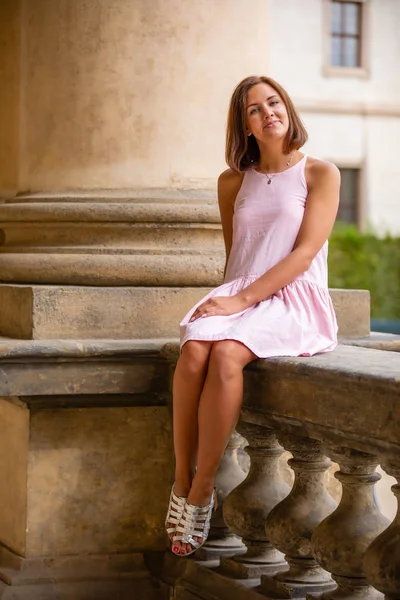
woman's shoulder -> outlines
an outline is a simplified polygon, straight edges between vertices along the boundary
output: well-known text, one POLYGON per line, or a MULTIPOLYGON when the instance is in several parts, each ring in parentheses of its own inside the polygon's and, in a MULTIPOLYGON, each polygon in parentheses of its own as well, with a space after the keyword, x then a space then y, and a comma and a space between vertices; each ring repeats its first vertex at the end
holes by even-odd
POLYGON ((218 193, 219 201, 224 203, 234 200, 242 184, 245 172, 239 172, 232 169, 228 168, 219 175, 218 180, 218 193))
POLYGON ((230 168, 228 168, 219 175, 218 180, 218 184, 225 186, 234 186, 242 183, 244 176, 245 172, 240 172, 230 168))
POLYGON ((333 182, 340 181, 340 171, 334 163, 307 156, 305 170, 305 174, 308 186, 317 184, 323 181, 326 181, 327 178, 333 182))

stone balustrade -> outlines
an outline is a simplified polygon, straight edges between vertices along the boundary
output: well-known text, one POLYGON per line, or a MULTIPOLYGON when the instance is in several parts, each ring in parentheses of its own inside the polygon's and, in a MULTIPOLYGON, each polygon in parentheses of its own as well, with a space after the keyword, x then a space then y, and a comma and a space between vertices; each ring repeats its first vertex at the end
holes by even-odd
POLYGON ((245 548, 220 559, 220 572, 235 579, 248 580, 248 586, 261 597, 280 599, 320 597, 325 600, 400 600, 400 510, 392 523, 379 510, 374 499, 374 485, 381 477, 375 470, 379 464, 399 482, 392 488, 396 497, 400 494, 400 356, 396 353, 341 346, 334 353, 308 358, 281 358, 255 362, 247 368, 244 404, 238 430, 248 442, 246 450, 250 458, 250 467, 246 479, 226 497, 222 513, 230 531, 242 538, 245 548), (282 471, 282 454, 285 448, 293 455, 288 462, 294 473, 294 483, 290 490, 282 471), (341 484, 338 495, 337 480, 341 484))
MULTIPOLYGON (((173 472, 171 447, 170 374, 178 354, 178 346, 157 341, 78 341, 0 340, 0 423, 2 427, 0 472, 3 485, 0 492, 0 599, 36 600, 64 598, 106 600, 110 598, 160 600, 168 598, 172 587, 175 600, 249 600, 322 597, 326 600, 400 600, 400 514, 391 523, 377 510, 372 489, 379 476, 375 471, 378 464, 400 483, 400 353, 340 345, 333 353, 307 358, 279 358, 255 362, 246 369, 242 417, 228 446, 217 476, 219 505, 209 539, 193 561, 172 556, 163 524, 173 472)), ((399 496, 399 483, 392 490, 399 496)))

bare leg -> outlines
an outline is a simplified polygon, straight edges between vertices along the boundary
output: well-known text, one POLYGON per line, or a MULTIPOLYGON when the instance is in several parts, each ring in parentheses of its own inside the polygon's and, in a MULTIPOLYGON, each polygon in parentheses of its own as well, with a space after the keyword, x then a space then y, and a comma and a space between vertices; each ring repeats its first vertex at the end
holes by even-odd
MULTIPOLYGON (((257 357, 247 347, 237 341, 228 340, 214 343, 210 355, 207 375, 201 395, 198 414, 198 447, 197 468, 188 497, 188 503, 200 506, 208 505, 214 487, 215 475, 224 451, 238 420, 242 403, 243 389, 243 368, 257 357)), ((189 544, 181 544, 180 553, 184 554, 193 549, 189 544)))
POLYGON ((207 371, 212 342, 190 341, 184 345, 176 367, 173 383, 173 424, 175 457, 176 461, 175 468, 175 482, 174 486, 175 492, 178 496, 187 497, 191 486, 196 464, 198 437, 198 406, 200 397, 207 371))

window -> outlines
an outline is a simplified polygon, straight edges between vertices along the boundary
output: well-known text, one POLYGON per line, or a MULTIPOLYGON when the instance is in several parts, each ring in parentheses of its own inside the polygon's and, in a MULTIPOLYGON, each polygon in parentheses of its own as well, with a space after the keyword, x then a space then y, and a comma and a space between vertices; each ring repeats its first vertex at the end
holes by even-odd
POLYGON ((339 208, 337 218, 338 221, 354 224, 358 225, 360 220, 359 207, 360 185, 360 169, 356 168, 339 168, 341 175, 341 187, 339 208))
POLYGON ((360 68, 362 65, 362 20, 363 2, 357 1, 331 0, 330 5, 330 66, 335 67, 360 68))

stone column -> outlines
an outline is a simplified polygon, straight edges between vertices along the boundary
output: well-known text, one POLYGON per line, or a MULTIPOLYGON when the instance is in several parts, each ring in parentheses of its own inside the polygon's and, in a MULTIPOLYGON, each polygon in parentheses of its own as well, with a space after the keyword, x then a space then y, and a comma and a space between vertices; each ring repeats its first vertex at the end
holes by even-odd
POLYGON ((311 537, 315 529, 336 507, 336 503, 326 490, 325 473, 332 463, 325 457, 320 441, 289 435, 280 435, 279 440, 294 456, 288 461, 295 473, 295 479, 291 493, 270 512, 265 526, 268 538, 276 548, 285 554, 285 558, 290 568, 272 577, 264 575, 261 579, 262 591, 271 598, 281 598, 304 597, 308 592, 317 593, 335 587, 328 572, 321 568, 314 558, 311 543, 311 537))
POLYGON ((1 146, 9 149, 5 174, 0 180, 0 197, 18 192, 19 196, 0 206, 0 267, 3 282, 53 285, 52 294, 33 285, 27 292, 9 285, 0 289, 0 334, 15 337, 45 339, 51 329, 53 337, 172 337, 182 314, 212 286, 221 284, 224 260, 216 197, 216 178, 224 168, 224 133, 228 104, 232 90, 242 77, 265 69, 267 54, 266 26, 267 8, 264 0, 255 0, 251 11, 239 0, 166 0, 157 3, 146 0, 59 0, 5 0, 1 7, 0 36, 8 53, 0 74, 0 91, 6 105, 14 108, 0 115, 1 146), (128 292, 114 289, 100 295, 91 286, 136 288, 128 292), (15 313, 17 305, 24 305, 24 324, 15 313), (59 290, 67 285, 85 286, 86 290, 59 290), (103 310, 112 303, 115 311, 103 310), (134 313, 144 315, 139 323, 134 313))
POLYGON ((387 473, 393 475, 397 480, 397 484, 392 487, 393 492, 398 500, 398 509, 397 514, 389 527, 374 540, 367 550, 363 562, 363 566, 368 582, 381 592, 385 594, 385 600, 400 600, 400 469, 399 460, 393 457, 383 461, 383 467, 387 473))
POLYGON ((279 459, 283 452, 283 448, 279 445, 274 431, 249 423, 242 422, 239 426, 239 430, 248 442, 246 450, 250 457, 250 470, 245 481, 232 491, 225 502, 224 511, 224 518, 231 531, 242 537, 247 551, 230 558, 222 558, 221 563, 221 569, 228 574, 243 578, 250 578, 257 577, 264 573, 274 573, 287 566, 283 556, 268 540, 265 530, 265 522, 271 510, 288 495, 290 488, 285 482, 279 469, 279 459))
POLYGON ((225 521, 223 511, 226 498, 230 496, 231 492, 238 487, 247 476, 240 466, 238 460, 238 451, 241 446, 243 441, 240 435, 235 431, 230 438, 217 472, 215 484, 217 489, 217 508, 212 517, 210 532, 209 536, 205 545, 196 552, 196 558, 203 560, 207 560, 217 558, 225 554, 231 554, 237 552, 244 551, 244 547, 240 540, 235 533, 229 530, 225 521))
POLYGON ((373 485, 380 479, 380 475, 374 471, 379 462, 376 456, 344 448, 337 448, 329 454, 340 466, 340 470, 334 475, 342 483, 343 493, 338 508, 316 528, 312 538, 314 554, 320 565, 330 571, 338 586, 334 591, 323 594, 323 600, 379 600, 383 595, 368 584, 363 565, 363 557, 369 545, 389 524, 388 519, 381 514, 375 504, 373 497, 373 485))

